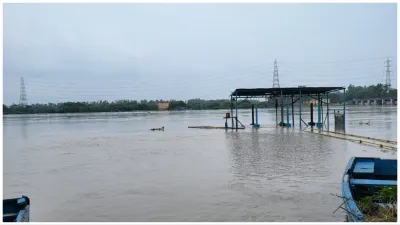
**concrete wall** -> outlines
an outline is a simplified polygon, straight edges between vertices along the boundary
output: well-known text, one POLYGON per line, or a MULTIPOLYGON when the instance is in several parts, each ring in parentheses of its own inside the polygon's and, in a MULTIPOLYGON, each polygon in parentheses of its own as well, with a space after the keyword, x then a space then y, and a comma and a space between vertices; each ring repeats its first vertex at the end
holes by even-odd
POLYGON ((357 105, 397 105, 397 99, 387 99, 389 100, 383 99, 370 99, 366 100, 354 100, 353 99, 352 104, 357 105))

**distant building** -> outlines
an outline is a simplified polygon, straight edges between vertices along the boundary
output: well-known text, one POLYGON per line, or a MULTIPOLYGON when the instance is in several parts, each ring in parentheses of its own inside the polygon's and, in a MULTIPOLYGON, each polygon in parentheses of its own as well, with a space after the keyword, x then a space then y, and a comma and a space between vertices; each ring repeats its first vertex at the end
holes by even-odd
MULTIPOLYGON (((318 105, 318 101, 315 99, 309 99, 307 100, 303 100, 303 104, 311 105, 309 104, 313 103, 313 105, 318 105)), ((324 102, 323 104, 327 102, 327 101, 326 99, 322 99, 323 103, 324 102)), ((330 99, 328 99, 328 103, 330 103, 330 99)))
POLYGON ((159 110, 167 110, 169 106, 169 101, 157 100, 156 102, 159 110))

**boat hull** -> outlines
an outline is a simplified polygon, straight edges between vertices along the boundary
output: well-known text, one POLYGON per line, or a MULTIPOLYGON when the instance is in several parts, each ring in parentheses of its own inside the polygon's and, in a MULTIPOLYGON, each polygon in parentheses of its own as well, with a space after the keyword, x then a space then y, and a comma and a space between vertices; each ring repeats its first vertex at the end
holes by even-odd
POLYGON ((3 202, 3 222, 29 222, 30 220, 30 200, 27 196, 23 196, 20 198, 4 199, 3 202))
POLYGON ((342 195, 344 208, 347 214, 346 217, 346 221, 351 222, 364 222, 365 217, 357 205, 355 201, 367 196, 372 196, 378 187, 393 186, 397 186, 397 160, 389 160, 374 158, 352 157, 345 169, 342 181, 342 195))

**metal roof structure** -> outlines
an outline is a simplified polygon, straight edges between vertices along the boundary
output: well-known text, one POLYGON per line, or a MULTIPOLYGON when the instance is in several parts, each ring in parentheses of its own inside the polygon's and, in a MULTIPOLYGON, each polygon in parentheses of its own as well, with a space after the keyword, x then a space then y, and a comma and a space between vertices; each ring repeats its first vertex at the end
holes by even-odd
POLYGON ((284 96, 299 95, 300 93, 303 95, 312 95, 323 94, 336 91, 345 90, 345 88, 343 87, 287 87, 285 88, 254 88, 248 89, 244 88, 236 89, 236 90, 232 92, 231 96, 244 97, 258 97, 273 96, 275 97, 280 96, 284 96))
MULTIPOLYGON (((339 91, 343 91, 343 98, 342 102, 343 108, 343 130, 345 126, 344 126, 346 107, 346 87, 300 87, 268 88, 240 88, 233 91, 230 96, 231 100, 231 112, 225 117, 225 128, 236 129, 240 129, 245 127, 238 119, 238 106, 240 103, 249 98, 275 98, 275 102, 276 126, 289 127, 294 126, 295 121, 294 118, 294 104, 299 101, 299 127, 301 127, 303 123, 306 127, 310 126, 312 127, 316 125, 319 129, 323 129, 324 125, 329 131, 329 93, 339 91), (308 123, 302 119, 302 113, 303 97, 310 97, 317 100, 317 104, 316 104, 318 115, 318 119, 316 124, 313 119, 313 110, 314 104, 310 102, 310 109, 311 121, 308 123), (228 128, 228 118, 230 118, 232 126, 228 128), (324 114, 323 109, 326 105, 326 115, 324 121, 324 114), (278 120, 278 108, 280 108, 280 120, 278 120), (284 120, 284 111, 286 111, 286 123, 284 120), (292 116, 292 123, 290 123, 289 114, 292 116), (323 101, 323 97, 327 99, 327 102, 323 101), (244 100, 238 101, 241 97, 244 100)), ((258 108, 257 104, 252 104, 252 121, 251 125, 255 127, 259 127, 258 120, 258 108), (257 120, 254 122, 254 117, 257 120)))

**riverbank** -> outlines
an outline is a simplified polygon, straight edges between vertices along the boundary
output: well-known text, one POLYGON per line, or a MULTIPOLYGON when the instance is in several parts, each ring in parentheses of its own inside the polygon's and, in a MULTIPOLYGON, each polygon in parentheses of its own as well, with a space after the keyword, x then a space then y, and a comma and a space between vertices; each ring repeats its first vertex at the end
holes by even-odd
MULTIPOLYGON (((148 109, 139 110, 117 111, 69 111, 71 110, 65 111, 60 111, 38 112, 24 112, 19 111, 15 112, 7 112, 3 107, 3 115, 35 115, 58 114, 82 114, 105 113, 128 113, 130 112, 135 113, 160 112, 173 112, 178 111, 182 112, 189 111, 216 111, 221 110, 230 111, 230 108, 203 108, 205 109, 188 108, 182 109, 180 108, 168 110, 148 109)), ((351 111, 351 108, 357 107, 361 108, 372 107, 394 107, 394 105, 364 106, 366 105, 346 105, 346 111, 351 111)), ((337 110, 342 111, 344 105, 340 104, 329 104, 329 110, 337 110)), ((302 104, 302 112, 309 112, 309 104, 302 104)), ((275 107, 261 107, 260 110, 264 109, 275 110, 275 107)), ((297 114, 299 106, 297 103, 294 107, 295 114, 297 114)), ((251 107, 246 107, 244 108, 242 107, 237 110, 251 110, 251 107)), ((322 109, 323 113, 326 109, 326 106, 322 109)), ((316 108, 314 108, 314 112, 316 112, 316 108)))
MULTIPOLYGON (((57 114, 80 113, 84 114, 91 113, 107 113, 130 112, 152 112, 175 111, 194 111, 217 110, 230 110, 230 108, 216 108, 218 107, 210 108, 185 108, 179 107, 171 109, 164 110, 160 110, 157 108, 142 109, 126 110, 123 108, 120 110, 116 110, 107 108, 103 109, 96 109, 84 108, 72 109, 63 107, 58 105, 50 110, 35 109, 36 105, 26 106, 15 106, 11 109, 7 108, 3 105, 3 115, 16 115, 33 114, 31 115, 40 114, 57 114)), ((340 104, 330 104, 329 106, 331 110, 344 107, 340 104)), ((244 109, 251 110, 251 105, 248 107, 238 107, 239 111, 244 109)), ((276 109, 272 107, 259 107, 259 109, 276 109)), ((302 107, 309 107, 309 104, 303 104, 302 107)), ((298 109, 298 104, 293 107, 298 109)), ((304 108, 303 111, 307 111, 307 108, 304 108)), ((325 106, 323 110, 326 108, 325 106)))

